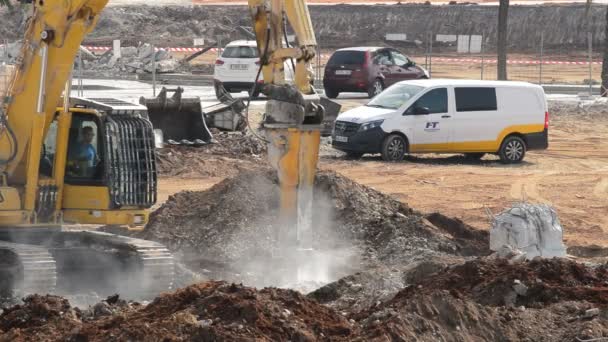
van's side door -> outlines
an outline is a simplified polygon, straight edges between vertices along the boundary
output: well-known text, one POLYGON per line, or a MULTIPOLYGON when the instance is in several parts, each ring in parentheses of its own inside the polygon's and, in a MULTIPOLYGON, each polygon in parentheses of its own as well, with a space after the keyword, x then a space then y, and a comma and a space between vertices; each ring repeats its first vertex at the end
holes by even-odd
POLYGON ((451 128, 451 118, 448 100, 448 88, 444 87, 430 89, 411 105, 404 113, 404 124, 412 128, 412 135, 410 138, 410 152, 425 152, 442 151, 446 149, 449 142, 449 135, 451 128))
POLYGON ((500 132, 505 126, 504 117, 501 116, 498 110, 496 88, 494 87, 478 87, 472 86, 470 87, 454 86, 455 112, 452 118, 453 120, 450 144, 450 150, 456 152, 485 152, 496 151, 500 142, 496 140, 500 132))

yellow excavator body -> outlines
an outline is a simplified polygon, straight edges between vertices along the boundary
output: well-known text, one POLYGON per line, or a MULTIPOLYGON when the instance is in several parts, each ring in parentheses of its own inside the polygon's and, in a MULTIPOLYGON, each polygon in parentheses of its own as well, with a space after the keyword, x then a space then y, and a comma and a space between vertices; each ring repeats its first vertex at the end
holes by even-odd
POLYGON ((148 120, 132 113, 110 114, 94 106, 73 105, 70 99, 71 75, 75 58, 84 37, 93 30, 108 0, 47 0, 31 2, 31 13, 23 41, 20 59, 14 67, 4 67, 0 99, 0 296, 12 296, 33 293, 86 293, 111 294, 119 291, 129 297, 153 295, 172 287, 174 262, 173 257, 165 247, 158 243, 89 230, 67 229, 67 224, 88 225, 115 225, 142 229, 147 221, 150 208, 156 201, 156 172, 153 128, 148 120))

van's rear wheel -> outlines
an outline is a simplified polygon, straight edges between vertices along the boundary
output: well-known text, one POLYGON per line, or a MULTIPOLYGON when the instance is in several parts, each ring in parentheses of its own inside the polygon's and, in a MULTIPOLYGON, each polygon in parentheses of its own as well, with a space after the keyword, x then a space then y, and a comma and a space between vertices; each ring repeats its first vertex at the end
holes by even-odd
POLYGON ((502 143, 499 151, 499 155, 502 162, 507 164, 520 163, 524 158, 526 151, 526 147, 525 143, 523 139, 517 136, 508 136, 502 143))
POLYGON ((407 148, 407 144, 405 140, 402 136, 396 134, 392 134, 385 139, 383 143, 381 152, 383 160, 392 162, 399 161, 403 160, 407 148))

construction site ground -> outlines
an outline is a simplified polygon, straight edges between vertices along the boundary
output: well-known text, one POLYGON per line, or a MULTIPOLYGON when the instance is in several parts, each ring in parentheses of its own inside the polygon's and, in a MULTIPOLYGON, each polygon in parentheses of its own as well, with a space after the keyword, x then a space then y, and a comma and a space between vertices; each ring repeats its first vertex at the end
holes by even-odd
MULTIPOLYGON (((359 160, 347 160, 328 146, 322 146, 320 169, 334 170, 360 183, 392 196, 423 212, 440 212, 448 216, 455 217, 477 228, 489 230, 490 220, 487 209, 495 215, 515 201, 526 200, 532 202, 550 203, 556 207, 565 231, 565 243, 570 246, 597 244, 608 247, 608 156, 608 117, 600 114, 593 115, 571 109, 577 113, 570 113, 560 110, 551 117, 549 150, 543 151, 530 151, 522 165, 502 165, 496 156, 488 155, 480 161, 468 161, 460 155, 414 155, 399 163, 386 163, 378 156, 368 155, 359 160)), ((179 190, 206 189, 224 178, 219 174, 200 177, 196 170, 192 170, 186 177, 161 177, 159 188, 161 201, 179 190)), ((231 164, 251 165, 246 161, 224 158, 219 161, 220 168, 232 176, 231 164)), ((357 106, 366 101, 355 95, 350 99, 339 100, 345 108, 357 106)))

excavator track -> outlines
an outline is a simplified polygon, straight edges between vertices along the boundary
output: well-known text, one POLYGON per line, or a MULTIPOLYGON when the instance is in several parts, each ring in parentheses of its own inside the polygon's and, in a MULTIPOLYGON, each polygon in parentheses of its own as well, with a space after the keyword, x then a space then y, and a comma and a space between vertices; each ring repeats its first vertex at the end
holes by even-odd
POLYGON ((51 293, 55 292, 57 281, 57 272, 56 263, 52 255, 46 248, 33 245, 15 243, 0 241, 0 253, 8 257, 4 259, 0 268, 0 272, 3 276, 3 281, 2 292, 7 296, 12 296, 16 297, 34 293, 51 293))
POLYGON ((124 298, 139 300, 152 298, 162 292, 174 289, 175 263, 173 256, 167 248, 161 244, 151 241, 95 231, 59 231, 48 234, 43 238, 37 233, 38 240, 32 241, 25 235, 13 234, 14 241, 0 241, 0 297, 12 297, 16 298, 35 293, 42 294, 53 293, 61 295, 68 295, 95 293, 101 297, 118 293, 124 298), (28 244, 20 243, 28 240, 28 244))
POLYGON ((118 293, 125 298, 138 299, 156 296, 161 292, 173 289, 175 272, 174 268, 175 262, 173 256, 167 248, 161 244, 151 241, 96 231, 62 232, 60 237, 55 239, 57 246, 57 241, 61 241, 62 245, 72 247, 62 249, 60 245, 54 252, 57 259, 61 261, 60 268, 64 274, 59 275, 69 279, 75 279, 71 283, 79 279, 83 274, 93 278, 87 279, 94 285, 106 281, 104 288, 95 291, 103 296, 118 293), (74 260, 81 257, 96 261, 87 265, 75 263, 74 260))

